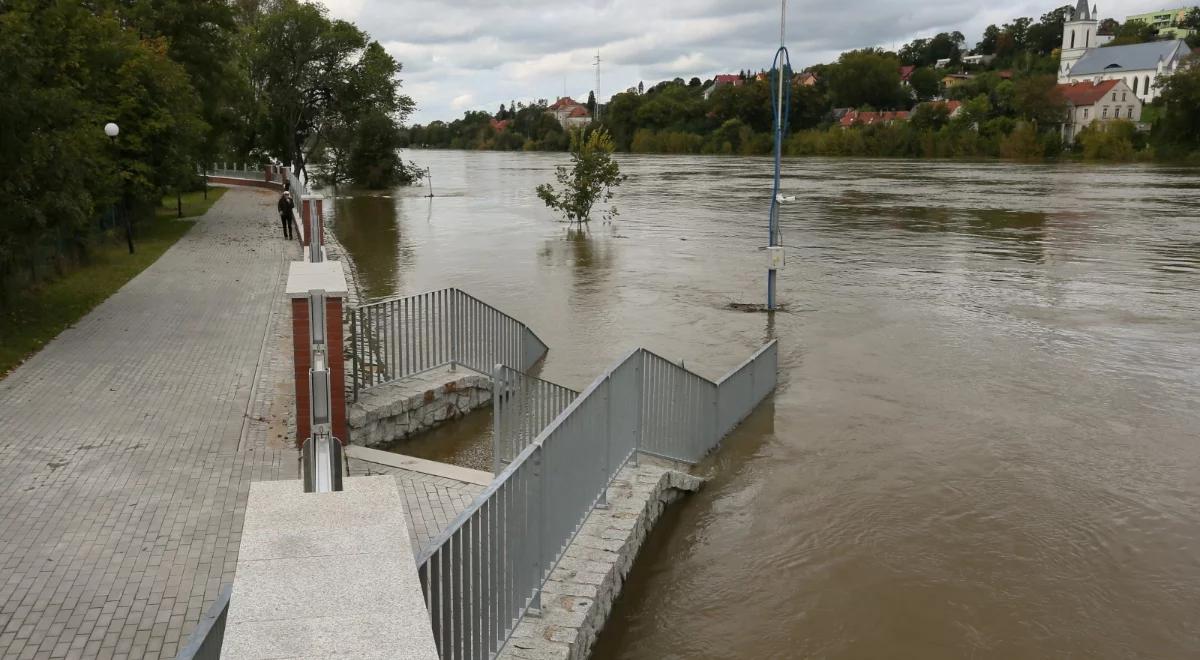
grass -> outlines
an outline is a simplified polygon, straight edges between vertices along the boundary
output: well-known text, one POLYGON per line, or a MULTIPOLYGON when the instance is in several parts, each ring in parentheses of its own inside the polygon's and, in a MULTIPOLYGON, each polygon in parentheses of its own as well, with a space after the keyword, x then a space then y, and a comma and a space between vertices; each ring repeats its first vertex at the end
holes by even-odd
MULTIPOLYGON (((0 375, 5 375, 63 331, 71 326, 154 262, 191 228, 195 221, 175 220, 176 212, 175 195, 163 198, 167 208, 158 208, 154 222, 135 227, 135 253, 130 255, 121 233, 92 247, 87 261, 54 281, 43 284, 15 297, 2 309, 3 321, 0 325, 0 375)), ((204 201, 202 193, 186 193, 183 198, 184 217, 196 217, 207 211, 225 191, 221 188, 209 189, 208 199, 204 201)))

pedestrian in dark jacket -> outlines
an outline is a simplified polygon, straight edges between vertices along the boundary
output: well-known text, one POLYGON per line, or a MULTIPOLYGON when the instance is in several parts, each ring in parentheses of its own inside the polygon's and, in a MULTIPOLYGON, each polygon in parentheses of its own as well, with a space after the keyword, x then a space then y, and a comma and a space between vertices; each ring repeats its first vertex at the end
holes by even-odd
POLYGON ((294 221, 294 204, 292 200, 290 192, 285 191, 280 197, 277 205, 284 232, 285 238, 292 239, 292 228, 294 221))

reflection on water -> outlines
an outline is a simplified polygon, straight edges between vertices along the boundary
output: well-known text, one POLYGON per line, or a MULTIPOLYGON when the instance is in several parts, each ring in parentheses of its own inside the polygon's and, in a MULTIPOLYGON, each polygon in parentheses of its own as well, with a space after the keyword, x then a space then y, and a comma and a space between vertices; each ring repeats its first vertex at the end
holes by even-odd
MULTIPOLYGON (((424 199, 424 189, 399 189, 389 204, 367 207, 338 205, 337 234, 356 256, 371 297, 457 285, 525 321, 552 347, 540 375, 577 389, 638 344, 718 378, 771 335, 780 337, 781 384, 774 396, 701 468, 713 481, 677 506, 644 555, 602 637, 597 658, 827 657, 832 658, 1194 657, 1200 646, 1200 363, 1200 223, 1194 202, 1200 190, 1196 170, 1142 165, 1110 167, 804 159, 785 163, 785 191, 798 197, 781 218, 788 259, 779 290, 790 311, 769 317, 729 309, 729 302, 762 302, 770 164, 768 159, 626 156, 620 162, 630 177, 617 196, 621 217, 582 234, 556 222, 532 191, 551 178, 561 155, 417 151, 409 155, 433 171, 438 198, 424 199)), ((484 413, 428 442, 429 457, 486 464, 489 416, 484 413)))

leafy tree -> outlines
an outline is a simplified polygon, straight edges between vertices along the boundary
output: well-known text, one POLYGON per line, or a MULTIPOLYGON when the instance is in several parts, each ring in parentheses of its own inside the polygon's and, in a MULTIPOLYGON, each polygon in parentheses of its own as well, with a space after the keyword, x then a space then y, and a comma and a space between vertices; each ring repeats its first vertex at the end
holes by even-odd
POLYGON ((588 111, 594 118, 596 110, 596 100, 595 96, 594 91, 589 91, 589 93, 586 104, 588 111))
POLYGON ((1101 20, 1098 27, 1097 34, 1104 35, 1114 35, 1117 30, 1120 26, 1120 24, 1116 19, 1110 18, 1106 18, 1101 20))
POLYGON ((938 95, 941 83, 941 77, 935 70, 928 68, 918 68, 910 75, 909 82, 918 100, 926 101, 938 95))
POLYGON ((702 86, 702 82, 699 77, 693 77, 688 81, 688 86, 694 88, 698 88, 702 86))
POLYGON ((1187 63, 1170 75, 1159 79, 1159 98, 1163 104, 1163 112, 1155 135, 1158 151, 1165 156, 1172 157, 1178 156, 1190 151, 1200 151, 1200 113, 1196 109, 1200 107, 1200 58, 1192 55, 1187 63))
POLYGON ((877 49, 865 49, 843 53, 836 64, 829 69, 829 88, 835 106, 854 107, 868 105, 880 108, 892 108, 899 104, 904 96, 899 79, 899 61, 896 56, 877 49))
POLYGON ((1040 54, 1048 54, 1061 46, 1063 28, 1065 22, 1072 11, 1071 5, 1063 5, 1054 10, 1043 15, 1037 23, 1029 25, 1026 35, 1025 49, 1040 54))
POLYGON ((641 81, 639 81, 637 89, 638 89, 638 94, 643 94, 644 92, 644 83, 641 81))
POLYGON ((1065 101, 1058 91, 1056 78, 1052 75, 1040 75, 1023 78, 1014 82, 1013 99, 1013 109, 1019 116, 1043 126, 1061 122, 1066 109, 1065 101))
POLYGON ((1192 7, 1187 13, 1183 19, 1178 22, 1178 27, 1200 30, 1200 7, 1192 7))
POLYGON ((915 130, 937 130, 949 123, 949 110, 945 103, 938 102, 936 103, 924 103, 916 107, 910 118, 910 123, 915 130))
POLYGON ((1106 46, 1128 45, 1149 42, 1158 39, 1158 32, 1156 28, 1140 20, 1132 20, 1120 25, 1116 30, 1113 38, 1106 46))
MULTIPOLYGON (((557 189, 552 184, 541 184, 536 189, 537 195, 547 206, 559 212, 568 223, 583 223, 589 221, 592 209, 597 203, 608 204, 612 198, 615 190, 625 179, 612 155, 614 144, 607 131, 598 128, 585 137, 583 131, 573 131, 571 137, 571 166, 558 166, 556 171, 557 189)), ((603 212, 603 220, 608 221, 617 215, 616 205, 611 205, 603 212)))
POLYGON ((996 54, 997 44, 1001 31, 995 24, 986 26, 981 39, 977 44, 975 50, 975 54, 992 55, 996 54))
POLYGON ((1134 159, 1133 140, 1137 130, 1131 121, 1121 119, 1102 123, 1096 122, 1084 128, 1076 138, 1082 149, 1083 157, 1088 160, 1127 161, 1134 159))

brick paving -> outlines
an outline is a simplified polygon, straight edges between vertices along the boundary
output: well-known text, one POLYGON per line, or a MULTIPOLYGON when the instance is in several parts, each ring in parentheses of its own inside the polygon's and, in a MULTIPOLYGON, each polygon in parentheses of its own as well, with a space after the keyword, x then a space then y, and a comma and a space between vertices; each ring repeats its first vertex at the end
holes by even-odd
MULTIPOLYGON (((292 398, 289 312, 282 293, 288 261, 300 257, 299 247, 280 238, 272 192, 238 189, 230 190, 181 240, 146 270, 0 383, 0 618, 0 658, 170 658, 234 571, 250 481, 297 478, 296 452, 288 444, 292 398)), ((466 505, 453 486, 400 476, 420 536, 457 514, 445 507, 421 506, 420 490, 437 501, 466 505)))

